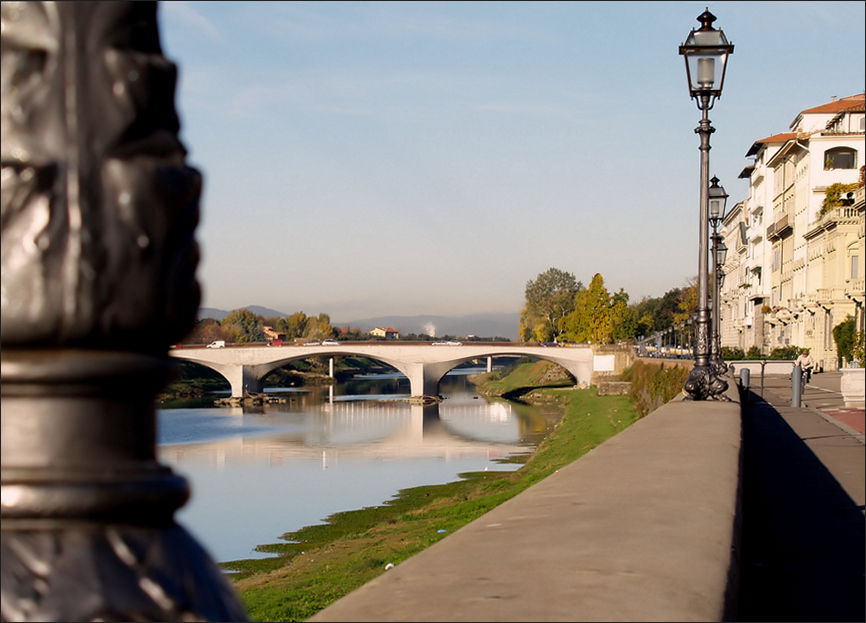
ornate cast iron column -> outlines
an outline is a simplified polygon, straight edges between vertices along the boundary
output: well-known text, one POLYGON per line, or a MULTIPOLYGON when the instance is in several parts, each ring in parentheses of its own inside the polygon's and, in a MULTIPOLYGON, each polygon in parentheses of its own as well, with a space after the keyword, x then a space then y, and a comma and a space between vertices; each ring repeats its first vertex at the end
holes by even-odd
POLYGON ((707 10, 697 18, 701 28, 691 30, 685 43, 680 46, 679 53, 684 56, 690 93, 702 114, 700 125, 694 130, 700 136, 700 210, 699 223, 698 306, 696 322, 695 363, 684 386, 685 400, 729 400, 724 394, 729 384, 717 372, 711 361, 712 333, 708 294, 709 190, 709 165, 710 135, 715 131, 708 118, 708 111, 713 107, 715 100, 721 96, 728 56, 733 53, 734 46, 729 43, 721 29, 715 29, 712 25, 717 18, 707 10))
POLYGON ((174 102, 176 67, 161 55, 155 2, 2 2, 2 285, 0 289, 2 382, 2 620, 138 621, 247 620, 240 602, 208 554, 172 517, 189 496, 187 482, 157 461, 154 398, 172 374, 168 348, 192 329, 201 295, 195 274, 199 252, 193 233, 198 223, 201 176, 186 164, 174 102))

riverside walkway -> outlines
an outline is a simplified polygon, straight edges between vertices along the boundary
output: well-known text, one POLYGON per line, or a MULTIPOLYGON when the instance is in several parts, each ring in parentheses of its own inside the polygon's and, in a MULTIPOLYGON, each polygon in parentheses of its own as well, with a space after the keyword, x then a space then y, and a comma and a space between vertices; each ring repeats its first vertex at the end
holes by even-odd
POLYGON ((801 408, 790 407, 790 377, 765 378, 763 397, 751 391, 742 408, 733 378, 728 392, 731 402, 687 402, 676 398, 571 464, 424 551, 407 560, 312 617, 310 621, 772 621, 862 621, 864 617, 864 448, 861 413, 859 427, 830 414, 843 405, 833 373, 814 376, 801 408), (809 405, 820 401, 826 412, 809 405))
POLYGON ((757 392, 744 407, 744 455, 743 528, 739 619, 747 621, 863 621, 866 614, 864 567, 864 515, 866 467, 864 441, 864 408, 846 408, 839 391, 841 372, 815 374, 803 393, 800 409, 791 406, 791 384, 789 376, 769 376, 765 381, 762 400, 757 392))

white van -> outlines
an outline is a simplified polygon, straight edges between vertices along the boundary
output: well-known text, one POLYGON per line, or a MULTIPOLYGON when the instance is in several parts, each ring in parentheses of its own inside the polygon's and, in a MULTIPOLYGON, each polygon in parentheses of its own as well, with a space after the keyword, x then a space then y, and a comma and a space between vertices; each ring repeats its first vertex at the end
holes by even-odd
POLYGON ((223 348, 227 345, 226 344, 224 340, 217 340, 207 345, 207 348, 223 348))

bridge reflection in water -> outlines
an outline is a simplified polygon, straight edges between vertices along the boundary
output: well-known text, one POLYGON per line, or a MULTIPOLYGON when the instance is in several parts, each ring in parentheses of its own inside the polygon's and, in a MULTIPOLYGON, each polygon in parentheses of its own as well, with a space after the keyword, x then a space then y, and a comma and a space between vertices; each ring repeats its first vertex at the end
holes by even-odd
POLYGON ((330 455, 347 457, 386 458, 438 457, 446 459, 461 456, 503 457, 527 451, 527 446, 520 443, 526 431, 521 431, 521 421, 508 403, 489 403, 479 400, 458 401, 456 405, 414 405, 401 401, 360 401, 322 403, 320 413, 288 413, 276 411, 260 413, 242 413, 240 408, 223 409, 219 411, 235 421, 225 428, 225 438, 203 443, 162 445, 159 454, 166 460, 181 460, 186 456, 210 457, 220 464, 235 457, 243 460, 282 461, 330 455))
POLYGON ((213 437, 200 443, 177 443, 170 437, 171 418, 183 418, 182 410, 160 411, 162 443, 159 458, 190 479, 194 494, 191 502, 178 513, 178 520, 194 531, 218 561, 263 556, 251 550, 257 545, 276 542, 281 534, 319 523, 332 513, 383 504, 401 489, 455 481, 460 473, 487 470, 511 471, 520 465, 500 461, 532 451, 546 419, 517 413, 512 403, 489 403, 472 393, 450 395, 443 403, 425 406, 413 405, 404 400, 338 400, 305 406, 294 412, 298 405, 270 405, 259 413, 243 413, 240 408, 194 410, 207 419, 213 437))

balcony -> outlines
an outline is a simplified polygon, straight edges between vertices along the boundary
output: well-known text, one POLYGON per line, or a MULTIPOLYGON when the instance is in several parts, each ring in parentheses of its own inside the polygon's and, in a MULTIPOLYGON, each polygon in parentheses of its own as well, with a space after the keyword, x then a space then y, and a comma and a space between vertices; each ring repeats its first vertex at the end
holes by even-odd
POLYGON ((792 232, 793 230, 790 220, 787 213, 767 228, 767 239, 773 239, 780 238, 792 232))
POLYGON ((857 297, 862 297, 866 291, 863 287, 866 287, 866 280, 862 279, 852 279, 846 280, 845 289, 845 296, 849 295, 857 297))

